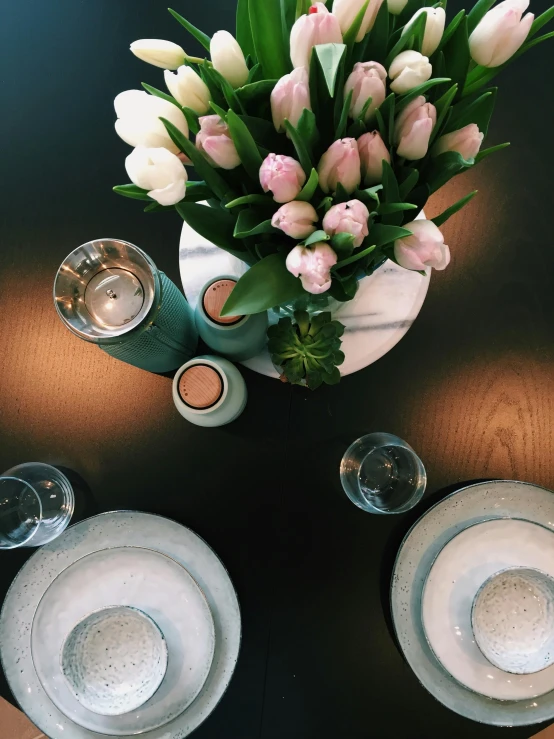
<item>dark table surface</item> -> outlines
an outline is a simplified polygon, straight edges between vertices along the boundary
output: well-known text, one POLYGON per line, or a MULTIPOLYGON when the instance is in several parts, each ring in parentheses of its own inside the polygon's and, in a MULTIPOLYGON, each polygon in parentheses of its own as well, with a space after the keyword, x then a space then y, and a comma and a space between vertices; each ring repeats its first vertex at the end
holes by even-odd
MULTIPOLYGON (((554 488, 553 442, 554 354, 554 253, 552 241, 553 99, 550 82, 554 47, 544 43, 500 76, 501 88, 488 142, 512 141, 512 147, 447 185, 427 207, 431 216, 476 187, 480 195, 443 228, 453 256, 447 271, 433 274, 428 297, 412 330, 387 356, 336 386, 311 393, 244 370, 250 401, 242 417, 230 426, 208 431, 188 424, 173 407, 170 378, 149 374, 114 360, 68 333, 54 313, 51 291, 56 268, 69 251, 92 238, 118 237, 140 245, 177 284, 180 223, 176 214, 143 215, 140 204, 114 195, 110 188, 127 180, 122 162, 130 149, 113 132, 115 94, 145 81, 162 88, 162 73, 129 54, 128 43, 144 36, 172 39, 194 54, 199 48, 155 0, 3 0, 0 38, 2 90, 1 139, 2 143, 0 277, 0 470, 33 459, 74 469, 91 487, 78 515, 123 508, 150 511, 176 519, 204 536, 224 561, 237 588, 243 614, 243 643, 236 673, 220 705, 194 735, 198 739, 404 739, 529 737, 536 728, 503 730, 472 723, 445 709, 422 688, 394 644, 387 615, 388 589, 393 559, 404 532, 429 504, 469 479, 516 478, 554 488), (392 432, 407 440, 420 453, 429 474, 428 493, 416 511, 401 517, 375 517, 355 508, 341 491, 337 469, 343 449, 358 435, 377 430, 392 432)), ((234 0, 209 2, 177 4, 176 9, 207 32, 233 27, 234 0)), ((0 600, 31 550, 1 553, 0 600)), ((547 7, 545 0, 533 2, 536 15, 547 7)), ((456 0, 449 4, 449 18, 462 4, 456 0)), ((13 700, 2 678, 0 693, 13 700)))

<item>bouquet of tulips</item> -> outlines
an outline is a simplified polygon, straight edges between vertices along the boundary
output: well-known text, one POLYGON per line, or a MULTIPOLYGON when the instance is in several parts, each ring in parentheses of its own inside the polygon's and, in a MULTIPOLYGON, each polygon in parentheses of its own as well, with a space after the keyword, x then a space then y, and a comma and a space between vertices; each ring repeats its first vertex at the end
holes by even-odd
POLYGON ((498 90, 487 85, 508 63, 554 33, 536 34, 554 15, 554 7, 537 18, 525 12, 530 0, 479 0, 468 14, 463 10, 446 23, 446 0, 425 8, 422 0, 336 0, 311 4, 308 0, 238 0, 236 38, 222 30, 209 37, 172 9, 171 14, 207 50, 206 58, 191 57, 176 43, 152 39, 133 42, 130 49, 138 58, 164 69, 166 93, 143 83, 145 91, 129 90, 115 97, 116 131, 134 149, 125 161, 131 184, 113 188, 122 195, 147 201, 146 211, 173 208, 201 235, 251 266, 234 287, 222 314, 251 314, 292 302, 300 309, 295 323, 288 317, 280 328, 270 329, 270 350, 288 380, 315 386, 339 381, 341 325, 327 314, 310 328, 308 306, 323 306, 328 296, 342 302, 354 298, 360 277, 370 274, 388 258, 409 270, 445 269, 451 258, 439 227, 475 195, 473 191, 432 220, 414 220, 431 194, 452 178, 508 144, 482 149, 498 90), (198 180, 190 181, 188 166, 194 167, 198 180))

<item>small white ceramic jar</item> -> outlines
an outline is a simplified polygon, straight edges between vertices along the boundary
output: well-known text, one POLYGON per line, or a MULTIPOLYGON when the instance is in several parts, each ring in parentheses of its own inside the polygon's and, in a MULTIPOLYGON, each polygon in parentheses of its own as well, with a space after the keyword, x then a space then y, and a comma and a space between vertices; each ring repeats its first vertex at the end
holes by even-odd
POLYGON ((227 359, 210 355, 202 355, 184 364, 177 372, 173 381, 173 398, 176 408, 182 416, 195 425, 207 427, 215 427, 227 424, 235 420, 244 410, 247 400, 247 392, 244 380, 237 368, 227 359))

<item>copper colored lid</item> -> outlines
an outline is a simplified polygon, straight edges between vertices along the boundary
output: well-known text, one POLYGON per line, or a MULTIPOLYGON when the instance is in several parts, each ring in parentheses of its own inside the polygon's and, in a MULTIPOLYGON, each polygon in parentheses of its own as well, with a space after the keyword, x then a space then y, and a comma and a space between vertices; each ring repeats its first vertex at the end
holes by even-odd
POLYGON ((180 378, 178 387, 180 396, 185 403, 191 407, 198 409, 205 409, 215 405, 222 395, 223 389, 223 382, 219 373, 211 366, 198 364, 190 367, 184 371, 180 378))
POLYGON ((226 316, 222 317, 220 313, 226 301, 236 284, 236 280, 226 279, 222 279, 211 284, 205 292, 203 300, 203 306, 206 313, 209 318, 216 323, 223 325, 228 325, 239 322, 244 316, 226 316))

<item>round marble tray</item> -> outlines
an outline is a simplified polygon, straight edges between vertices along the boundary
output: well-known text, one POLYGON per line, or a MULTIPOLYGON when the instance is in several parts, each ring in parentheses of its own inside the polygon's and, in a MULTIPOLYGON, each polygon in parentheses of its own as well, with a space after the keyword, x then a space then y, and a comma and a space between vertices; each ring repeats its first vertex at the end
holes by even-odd
MULTIPOLYGON (((427 292, 430 278, 430 269, 425 277, 417 272, 405 270, 389 260, 373 274, 361 280, 358 292, 354 300, 344 303, 333 313, 345 326, 342 349, 345 354, 345 362, 340 368, 342 376, 358 371, 379 359, 397 344, 406 333, 419 313, 427 292)), ((185 221, 181 233, 179 257, 181 279, 186 297, 194 309, 201 289, 210 279, 225 274, 239 277, 247 270, 247 265, 197 234, 185 221)), ((241 364, 259 373, 277 378, 278 374, 272 363, 268 353, 265 349, 259 355, 241 364)), ((279 318, 273 311, 269 311, 269 321, 274 324, 279 318)))
POLYGON ((31 653, 31 626, 40 599, 56 577, 77 560, 91 553, 108 548, 129 546, 142 547, 162 552, 186 567, 205 595, 214 619, 215 633, 215 651, 211 669, 204 685, 195 700, 183 713, 159 728, 141 734, 141 739, 183 739, 202 723, 218 704, 230 681, 237 661, 241 637, 241 621, 238 600, 230 579, 220 560, 205 542, 189 529, 171 520, 148 513, 118 511, 93 517, 68 528, 61 536, 35 552, 19 572, 8 591, 0 616, 0 657, 8 683, 20 706, 36 725, 51 739, 106 739, 106 735, 83 728, 66 717, 53 703, 44 690, 34 669, 31 653))

